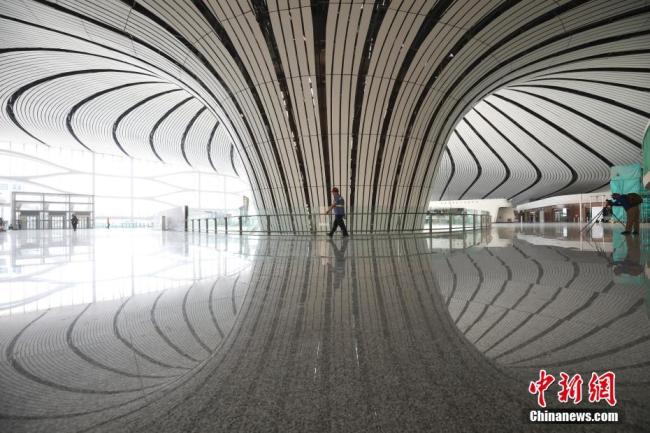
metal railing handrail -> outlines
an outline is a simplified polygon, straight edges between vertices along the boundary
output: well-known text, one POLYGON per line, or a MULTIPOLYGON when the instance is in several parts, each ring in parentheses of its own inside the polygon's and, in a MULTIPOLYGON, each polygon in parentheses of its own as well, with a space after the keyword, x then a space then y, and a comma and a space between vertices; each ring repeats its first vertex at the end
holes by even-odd
MULTIPOLYGON (((489 215, 489 213, 485 211, 473 213, 466 212, 462 213, 446 212, 439 212, 436 210, 421 212, 353 212, 346 212, 346 216, 361 215, 377 216, 382 215, 391 215, 395 216, 402 215, 449 215, 447 214, 456 215, 489 215)), ((323 212, 317 213, 311 212, 313 213, 283 213, 261 214, 233 215, 228 215, 220 216, 229 218, 240 217, 252 217, 267 216, 278 217, 285 216, 289 217, 306 216, 313 216, 334 215, 332 214, 327 214, 323 212)), ((206 218, 214 218, 214 216, 203 217, 206 218)))
MULTIPOLYGON (((209 217, 189 218, 185 230, 194 232, 196 227, 201 233, 203 224, 205 227, 205 232, 209 232, 211 223, 215 234, 220 226, 226 234, 233 231, 240 234, 247 233, 284 234, 302 234, 306 233, 313 234, 326 232, 330 228, 318 230, 325 224, 317 224, 314 218, 329 217, 330 221, 333 215, 322 213, 295 213, 291 214, 267 214, 235 215, 219 217, 209 217), (301 222, 309 228, 303 229, 296 229, 295 223, 297 218, 309 218, 301 222), (255 219, 258 224, 254 227, 244 227, 244 219, 248 220, 255 219), (272 219, 275 219, 276 227, 291 226, 291 229, 285 229, 273 228, 272 219), (222 225, 217 224, 219 220, 223 221, 222 225), (285 221, 279 221, 282 217, 285 221), (289 217, 290 221, 285 220, 289 217)), ((435 233, 461 231, 489 228, 491 221, 490 214, 486 212, 450 212, 436 212, 432 211, 391 213, 385 212, 352 212, 345 215, 348 220, 356 217, 371 216, 374 222, 376 217, 386 215, 398 217, 396 224, 402 228, 381 227, 371 224, 369 228, 355 229, 349 228, 349 232, 362 233, 388 233, 392 232, 417 233, 435 233), (419 216, 423 218, 422 223, 426 223, 426 226, 420 225, 414 220, 408 223, 412 226, 411 230, 403 228, 406 222, 403 216, 419 216), (448 219, 444 227, 433 227, 433 221, 435 217, 448 219), (460 218, 460 224, 454 224, 454 218, 460 218), (471 225, 467 225, 467 217, 471 217, 471 225)))

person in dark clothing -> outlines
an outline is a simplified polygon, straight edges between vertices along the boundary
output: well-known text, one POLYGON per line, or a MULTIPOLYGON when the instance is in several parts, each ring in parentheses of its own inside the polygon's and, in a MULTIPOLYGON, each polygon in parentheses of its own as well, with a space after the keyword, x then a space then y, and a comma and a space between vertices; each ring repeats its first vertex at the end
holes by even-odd
POLYGON ((345 215, 345 208, 344 199, 340 196, 338 188, 334 187, 332 190, 333 202, 326 212, 328 215, 333 209, 335 218, 331 229, 327 236, 333 236, 334 232, 336 231, 337 227, 341 228, 344 237, 347 237, 348 235, 347 229, 344 221, 345 215))
POLYGON ((77 216, 73 214, 71 218, 71 224, 74 232, 75 231, 76 231, 78 223, 78 220, 77 216))
POLYGON ((604 223, 609 223, 612 215, 612 210, 611 205, 612 207, 612 202, 611 200, 607 200, 605 206, 602 210, 601 217, 601 221, 604 223))
POLYGON ((612 196, 612 206, 620 206, 624 208, 626 212, 627 220, 625 230, 621 233, 625 235, 632 233, 633 234, 638 234, 639 230, 640 208, 639 206, 642 202, 642 197, 635 193, 623 194, 614 193, 612 196))

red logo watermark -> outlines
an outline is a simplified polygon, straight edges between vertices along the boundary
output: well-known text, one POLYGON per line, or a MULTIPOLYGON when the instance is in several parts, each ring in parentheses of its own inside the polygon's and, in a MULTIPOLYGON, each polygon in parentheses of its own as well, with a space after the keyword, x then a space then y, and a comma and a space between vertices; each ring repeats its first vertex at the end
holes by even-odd
MULTIPOLYGON (((617 402, 615 394, 615 373, 608 371, 600 375, 594 372, 592 372, 588 385, 588 402, 595 403, 605 400, 610 406, 615 406, 617 402)), ((581 403, 583 396, 583 380, 580 374, 576 374, 572 376, 562 371, 558 383, 560 389, 557 394, 559 403, 567 403, 571 401, 575 404, 581 403)), ((539 376, 538 380, 530 382, 528 390, 530 394, 537 396, 537 402, 540 407, 546 407, 546 402, 545 393, 556 380, 554 376, 543 369, 539 371, 539 376)))

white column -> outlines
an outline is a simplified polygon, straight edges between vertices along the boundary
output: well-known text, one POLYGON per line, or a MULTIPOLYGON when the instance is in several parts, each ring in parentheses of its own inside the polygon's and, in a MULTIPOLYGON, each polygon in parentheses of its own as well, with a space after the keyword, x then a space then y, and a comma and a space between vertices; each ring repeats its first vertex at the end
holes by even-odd
POLYGON ((133 158, 130 158, 130 217, 133 222, 134 214, 134 181, 133 174, 134 176, 133 158))
POLYGON ((579 207, 580 205, 579 214, 579 222, 581 223, 584 221, 583 208, 582 194, 580 194, 579 197, 579 207))
POLYGON ((198 199, 198 208, 200 209, 202 208, 201 203, 201 171, 197 172, 198 185, 197 189, 198 199))

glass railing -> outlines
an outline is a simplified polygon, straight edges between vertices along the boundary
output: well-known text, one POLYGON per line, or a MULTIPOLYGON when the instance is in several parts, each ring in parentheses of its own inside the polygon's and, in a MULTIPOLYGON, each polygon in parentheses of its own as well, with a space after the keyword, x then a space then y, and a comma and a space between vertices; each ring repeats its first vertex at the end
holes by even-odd
MULTIPOLYGON (((389 233, 394 232, 427 233, 446 233, 489 228, 491 221, 489 213, 451 213, 408 212, 399 214, 379 213, 364 213, 348 214, 345 219, 349 233, 389 233)), ((323 234, 329 232, 334 219, 334 215, 316 214, 303 214, 280 214, 189 218, 187 230, 191 232, 221 233, 230 234, 323 234)))

